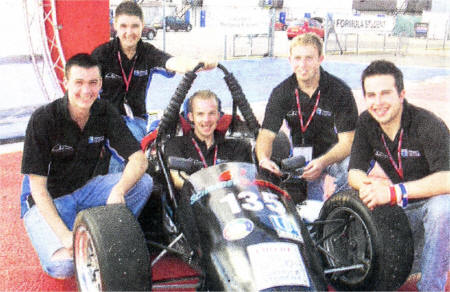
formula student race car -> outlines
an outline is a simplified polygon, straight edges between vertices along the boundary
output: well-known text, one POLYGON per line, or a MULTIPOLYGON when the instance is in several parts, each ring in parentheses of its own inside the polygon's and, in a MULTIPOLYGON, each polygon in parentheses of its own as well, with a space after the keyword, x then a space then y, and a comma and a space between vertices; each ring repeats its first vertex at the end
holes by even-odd
MULTIPOLYGON (((406 216, 401 208, 394 206, 379 207, 371 211, 360 200, 355 191, 338 193, 326 201, 320 211, 319 219, 309 223, 297 213, 296 204, 302 204, 305 198, 304 183, 299 177, 305 160, 301 157, 289 157, 285 135, 278 134, 273 159, 279 162, 283 175, 279 178, 257 167, 257 163, 227 162, 205 168, 197 160, 165 156, 164 146, 168 139, 178 134, 177 127, 181 121, 180 109, 201 65, 193 71, 185 74, 162 117, 154 140, 147 142, 150 165, 149 170, 154 180, 155 187, 148 205, 152 211, 144 210, 138 221, 124 205, 113 205, 89 209, 79 213, 74 228, 74 254, 78 286, 81 291, 175 289, 187 289, 231 291, 300 291, 336 289, 341 290, 395 290, 401 286, 409 274, 413 259, 412 235, 406 216), (187 277, 152 281, 152 266, 168 253, 176 255, 196 271, 195 281, 186 284, 187 277), (181 191, 175 190, 168 169, 178 169, 190 174, 181 191), (155 227, 161 229, 163 235, 154 237, 155 227), (145 219, 156 218, 157 224, 147 224, 145 219)), ((236 79, 219 63, 233 100, 233 110, 226 134, 226 139, 241 139, 253 145, 260 126, 236 79), (239 119, 237 108, 244 120, 239 119)))

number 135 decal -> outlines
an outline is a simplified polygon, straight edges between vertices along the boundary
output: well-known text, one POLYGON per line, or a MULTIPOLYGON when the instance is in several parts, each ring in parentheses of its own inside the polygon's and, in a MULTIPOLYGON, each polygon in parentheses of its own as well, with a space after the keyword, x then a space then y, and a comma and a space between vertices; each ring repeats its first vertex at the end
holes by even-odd
POLYGON ((233 193, 229 193, 220 200, 221 203, 227 203, 230 208, 231 212, 234 214, 240 213, 243 209, 256 212, 263 210, 265 205, 270 211, 278 213, 280 215, 284 215, 286 212, 284 205, 280 202, 278 196, 272 193, 262 191, 261 193, 263 201, 261 201, 259 197, 256 193, 249 191, 242 191, 237 196, 233 193), (241 204, 238 203, 241 202, 241 204))

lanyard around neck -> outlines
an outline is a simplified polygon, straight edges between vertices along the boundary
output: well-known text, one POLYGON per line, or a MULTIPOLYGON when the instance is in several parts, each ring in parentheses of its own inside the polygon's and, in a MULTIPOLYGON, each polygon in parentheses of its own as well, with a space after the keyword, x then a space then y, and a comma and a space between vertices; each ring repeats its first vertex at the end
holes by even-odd
POLYGON ((134 58, 133 66, 132 67, 129 74, 128 79, 127 77, 124 70, 122 63, 120 52, 118 51, 117 55, 122 74, 122 77, 126 87, 125 89, 127 93, 128 92, 130 83, 131 83, 131 79, 133 74, 137 58, 137 54, 134 58))
POLYGON ((298 89, 295 89, 295 91, 297 106, 298 114, 300 122, 301 130, 302 133, 305 133, 310 123, 318 108, 318 106, 320 98, 320 89, 317 95, 316 102, 314 106, 313 110, 307 121, 306 125, 304 125, 303 118, 301 111, 301 107, 299 98, 299 94, 298 89))
MULTIPOLYGON (((209 167, 208 166, 206 162, 205 158, 199 146, 195 140, 196 139, 192 138, 192 141, 197 152, 205 168, 209 167)), ((216 143, 215 148, 213 164, 214 165, 216 164, 218 148, 218 146, 216 143)))
POLYGON ((402 180, 404 180, 403 170, 402 166, 401 155, 401 149, 403 134, 403 128, 402 128, 400 133, 397 150, 398 166, 395 162, 392 155, 387 146, 384 136, 384 134, 381 134, 381 138, 388 156, 391 164, 394 168, 397 173, 402 180))

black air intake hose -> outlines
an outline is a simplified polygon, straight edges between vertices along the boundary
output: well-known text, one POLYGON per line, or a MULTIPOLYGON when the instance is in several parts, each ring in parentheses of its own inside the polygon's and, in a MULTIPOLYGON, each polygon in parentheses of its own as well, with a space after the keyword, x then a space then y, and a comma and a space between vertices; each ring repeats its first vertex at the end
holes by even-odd
POLYGON ((179 114, 182 103, 183 104, 184 100, 192 85, 197 76, 195 70, 186 73, 177 88, 162 116, 161 121, 159 125, 159 130, 157 140, 160 140, 163 136, 172 134, 175 132, 177 123, 179 118, 179 114), (172 129, 168 128, 172 125, 172 129))
POLYGON ((246 99, 241 87, 236 79, 233 74, 224 71, 225 73, 224 79, 231 93, 233 99, 236 103, 242 114, 244 118, 247 122, 250 129, 255 129, 255 135, 257 135, 257 132, 260 126, 250 106, 250 105, 246 99))

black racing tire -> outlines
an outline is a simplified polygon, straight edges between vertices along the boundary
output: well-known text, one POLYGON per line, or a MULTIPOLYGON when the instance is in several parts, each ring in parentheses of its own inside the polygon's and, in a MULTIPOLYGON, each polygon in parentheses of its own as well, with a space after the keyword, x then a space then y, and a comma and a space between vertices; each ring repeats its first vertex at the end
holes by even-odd
POLYGON ((189 32, 192 30, 192 25, 190 24, 188 24, 186 28, 186 31, 189 32))
POLYGON ((131 211, 124 205, 118 204, 93 208, 82 211, 77 215, 74 227, 74 255, 77 283, 79 291, 151 291, 151 271, 150 256, 143 233, 131 211))
POLYGON ((320 225, 318 232, 319 246, 322 253, 325 265, 325 272, 330 269, 359 264, 363 264, 363 269, 327 273, 327 277, 335 288, 341 290, 396 290, 404 283, 410 272, 414 257, 414 251, 412 234, 407 216, 400 207, 387 205, 378 207, 371 212, 360 199, 357 191, 352 190, 339 193, 327 200, 321 210, 319 220, 345 219, 345 223, 331 222, 320 225))

